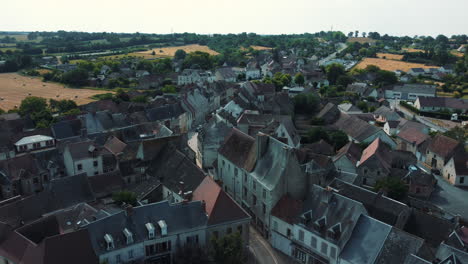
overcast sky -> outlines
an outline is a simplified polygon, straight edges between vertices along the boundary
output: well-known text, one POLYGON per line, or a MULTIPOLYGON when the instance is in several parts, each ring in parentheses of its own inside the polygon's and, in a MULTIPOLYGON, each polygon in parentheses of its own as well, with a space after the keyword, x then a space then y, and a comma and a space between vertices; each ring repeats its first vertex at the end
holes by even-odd
POLYGON ((399 35, 436 35, 441 33, 450 36, 454 34, 468 34, 468 0, 304 0, 291 0, 285 1, 267 0, 107 0, 3 0, 1 4, 0 31, 54 31, 58 30, 100 32, 131 32, 158 33, 183 32, 208 33, 229 33, 252 32, 263 34, 299 33, 325 31, 332 29, 342 31, 346 34, 350 31, 358 30, 362 32, 377 31, 382 34, 399 35))

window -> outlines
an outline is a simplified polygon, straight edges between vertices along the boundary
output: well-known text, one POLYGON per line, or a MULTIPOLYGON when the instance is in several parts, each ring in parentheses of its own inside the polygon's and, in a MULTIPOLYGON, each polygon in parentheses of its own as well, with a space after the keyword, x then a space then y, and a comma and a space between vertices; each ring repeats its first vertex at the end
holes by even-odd
POLYGON ((82 164, 77 164, 77 170, 80 171, 82 170, 82 164))
POLYGON ((253 190, 256 190, 256 183, 254 180, 252 184, 253 186, 253 190))
POLYGON ((263 202, 262 207, 262 211, 265 216, 266 213, 266 206, 263 202))
POLYGON ((252 195, 253 205, 255 206, 257 202, 257 199, 255 195, 252 195))
POLYGON ((93 166, 96 167, 98 166, 98 161, 93 161, 93 166))
POLYGON ((267 193, 265 188, 264 190, 263 188, 263 198, 265 201, 266 197, 266 193, 267 193))
POLYGON ((122 255, 118 254, 116 256, 116 263, 121 263, 121 256, 122 255))
POLYGON ((367 179, 365 178, 363 178, 363 185, 366 185, 367 183, 367 179))
POLYGON ((278 225, 277 221, 273 221, 273 230, 278 231, 278 225))
POLYGON ((244 173, 244 182, 247 182, 247 173, 244 173))
POLYGON ((128 259, 133 259, 134 255, 133 254, 133 250, 132 249, 128 251, 128 259))
POLYGON ((243 187, 243 198, 246 199, 247 199, 247 188, 245 187, 243 187))
POLYGON ((234 174, 237 178, 238 174, 238 170, 236 167, 234 170, 234 174))
POLYGON ((459 183, 462 184, 464 183, 464 177, 460 177, 460 179, 459 183))
POLYGON ((222 167, 226 166, 225 165, 225 160, 222 160, 222 167))
POLYGON ((238 233, 241 234, 242 234, 243 230, 243 226, 241 225, 240 224, 237 228, 238 233))
POLYGON ((288 228, 287 231, 287 237, 291 237, 291 229, 288 228))
POLYGON ((315 249, 317 248, 317 238, 315 236, 311 236, 311 247, 315 249))
POLYGON ((335 247, 331 247, 330 250, 330 257, 334 259, 336 258, 336 248, 335 247))
POLYGON ((328 245, 324 242, 322 242, 321 247, 321 253, 325 255, 327 255, 328 249, 328 245))
POLYGON ((96 171, 95 170, 94 175, 98 175, 99 173, 100 172, 96 171))
POLYGON ((298 233, 299 239, 302 243, 303 241, 304 243, 304 231, 303 230, 299 230, 299 235, 298 233))

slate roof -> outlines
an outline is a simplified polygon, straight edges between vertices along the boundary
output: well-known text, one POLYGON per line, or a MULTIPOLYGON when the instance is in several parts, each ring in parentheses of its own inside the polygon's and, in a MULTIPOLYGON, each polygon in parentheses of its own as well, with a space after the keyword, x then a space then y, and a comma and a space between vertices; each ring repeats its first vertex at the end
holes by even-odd
POLYGON ((146 113, 148 120, 153 121, 172 119, 177 118, 185 112, 182 107, 178 104, 170 104, 159 107, 148 109, 146 113))
POLYGON ((370 216, 390 225, 402 228, 406 222, 405 221, 405 215, 411 215, 411 208, 405 204, 382 195, 343 181, 338 179, 336 179, 329 185, 340 194, 362 203, 366 208, 370 216))
POLYGON ((395 91, 405 93, 409 93, 426 94, 435 95, 436 93, 436 87, 435 85, 415 84, 405 84, 401 86, 398 85, 394 86, 392 90, 395 91))
MULTIPOLYGON (((341 258, 349 263, 370 264, 376 263, 379 254, 386 241, 387 237, 391 231, 392 227, 391 226, 365 215, 361 215, 358 220, 349 240, 341 253, 341 258)), ((395 264, 399 262, 391 262, 395 264)))
POLYGON ((226 137, 224 142, 220 148, 218 152, 227 159, 233 163, 239 168, 243 168, 248 171, 251 171, 255 163, 255 155, 256 151, 255 146, 255 139, 248 135, 235 128, 233 128, 228 136, 226 137))
POLYGON ((20 225, 20 221, 27 222, 33 221, 41 217, 45 214, 54 211, 74 205, 83 202, 88 202, 96 200, 94 196, 88 181, 88 177, 84 174, 72 176, 52 180, 47 188, 38 194, 26 197, 0 207, 0 221, 16 226, 20 225))
POLYGON ((468 263, 468 253, 454 248, 449 246, 444 243, 442 243, 438 248, 436 254, 436 258, 441 261, 440 264, 463 264, 468 263), (451 259, 451 262, 446 261, 451 259))
POLYGON ((385 242, 383 246, 376 262, 378 264, 384 264, 403 263, 407 257, 413 254, 417 254, 419 250, 424 244, 424 240, 418 237, 409 234, 397 228, 393 227, 391 231, 386 238, 385 242))
POLYGON ((403 263, 404 264, 432 264, 432 262, 430 262, 413 254, 412 254, 408 256, 403 263))
POLYGON ((345 156, 354 164, 358 164, 356 163, 360 160, 362 153, 362 149, 357 144, 353 142, 349 142, 344 146, 336 153, 338 154, 334 156, 333 160, 336 161, 342 157, 345 156))
POLYGON ((97 146, 95 144, 93 141, 88 140, 86 141, 85 141, 67 144, 65 148, 69 150, 72 157, 75 161, 93 157, 96 155, 102 155, 110 153, 107 150, 97 146))
POLYGON ((333 146, 332 146, 322 139, 322 140, 319 141, 311 144, 305 144, 304 143, 303 148, 306 148, 314 153, 319 154, 325 155, 327 156, 331 156, 335 153, 334 150, 333 146))
POLYGON ((381 106, 373 112, 375 115, 379 115, 385 117, 387 121, 396 121, 401 119, 402 117, 395 111, 386 106, 381 106))
POLYGON ((334 127, 343 131, 352 138, 360 142, 361 142, 368 138, 379 131, 379 128, 369 124, 366 122, 356 117, 348 115, 344 113, 341 113, 340 118, 335 122, 334 127))
POLYGON ((205 203, 205 209, 208 216, 208 225, 214 225, 231 222, 249 220, 250 216, 229 196, 225 193, 222 189, 210 176, 206 176, 199 186, 194 190, 192 200, 197 201, 201 201, 205 203))
POLYGON ((418 97, 420 106, 423 107, 432 107, 449 108, 465 110, 468 110, 468 100, 464 99, 455 98, 443 97, 418 97))
POLYGON ((222 68, 218 68, 217 71, 222 77, 224 79, 230 79, 232 78, 237 79, 237 74, 231 69, 233 68, 228 67, 224 67, 222 68))
POLYGON ((98 175, 95 175, 88 178, 89 183, 91 188, 93 192, 96 197, 103 197, 111 194, 118 191, 122 190, 124 186, 124 181, 120 172, 120 171, 116 170, 118 171, 114 171, 98 175))
POLYGON ((38 176, 42 170, 42 169, 37 160, 31 154, 27 154, 22 156, 18 156, 7 160, 0 161, 0 172, 7 176, 7 181, 12 182, 21 179, 26 179, 31 177, 38 176))
POLYGON ((337 106, 332 103, 327 103, 320 111, 316 116, 318 118, 325 120, 325 122, 330 123, 334 123, 340 116, 340 112, 337 106))
POLYGON ((80 136, 81 134, 82 125, 81 120, 77 119, 72 119, 74 120, 66 120, 58 122, 52 125, 52 132, 55 138, 58 140, 74 137, 80 136))
POLYGON ((84 226, 89 232, 93 249, 97 255, 107 252, 104 237, 107 234, 111 235, 114 241, 114 246, 115 250, 128 246, 123 231, 126 227, 132 233, 134 244, 139 243, 148 239, 148 232, 145 225, 150 222, 155 228, 155 238, 161 237, 161 232, 157 221, 164 220, 167 225, 167 232, 168 236, 174 235, 191 230, 204 228, 207 224, 208 218, 201 202, 199 201, 185 203, 171 204, 167 201, 162 202, 145 205, 132 208, 130 213, 123 211, 96 221, 84 226))
POLYGON ((194 191, 200 184, 206 176, 204 172, 194 163, 190 159, 177 149, 170 147, 166 147, 161 153, 158 158, 151 162, 150 166, 147 170, 147 174, 159 179, 164 186, 176 193, 178 193, 183 197, 185 193, 194 191))
POLYGON ((461 146, 459 142, 454 139, 448 137, 443 135, 438 134, 431 140, 428 146, 428 150, 435 153, 440 156, 446 160, 447 160, 453 156, 453 155, 457 150, 461 146))

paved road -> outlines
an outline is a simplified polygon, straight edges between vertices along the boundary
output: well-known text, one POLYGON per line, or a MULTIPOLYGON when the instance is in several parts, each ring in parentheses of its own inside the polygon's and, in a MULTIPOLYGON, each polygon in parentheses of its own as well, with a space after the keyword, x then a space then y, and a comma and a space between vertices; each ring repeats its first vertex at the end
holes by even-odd
POLYGON ((417 121, 429 127, 430 128, 440 132, 445 132, 449 130, 447 129, 439 126, 431 122, 427 119, 416 114, 403 107, 399 104, 399 100, 392 100, 390 99, 389 101, 392 106, 396 106, 394 107, 399 111, 403 112, 406 117, 410 120, 414 117, 417 121))
POLYGON ((287 264, 294 263, 294 261, 280 252, 272 248, 266 239, 261 236, 253 227, 250 227, 250 244, 249 248, 251 255, 249 260, 249 264, 287 264))
POLYGON ((337 53, 338 53, 344 50, 345 48, 346 50, 347 45, 344 43, 338 43, 339 47, 337 51, 338 52, 335 52, 331 54, 325 58, 319 61, 319 65, 322 65, 327 62, 335 58, 337 53))
POLYGON ((436 176, 438 182, 436 188, 431 197, 430 201, 441 208, 452 214, 459 215, 464 218, 468 220, 468 205, 467 207, 468 192, 466 189, 462 189, 458 187, 453 186, 440 176, 436 176))

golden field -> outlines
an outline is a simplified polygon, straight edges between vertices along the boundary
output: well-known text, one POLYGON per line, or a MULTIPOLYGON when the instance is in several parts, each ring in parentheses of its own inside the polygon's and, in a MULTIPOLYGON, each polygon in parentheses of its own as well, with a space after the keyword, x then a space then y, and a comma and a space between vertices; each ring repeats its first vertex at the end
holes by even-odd
POLYGON ((403 59, 404 55, 393 54, 387 53, 377 53, 376 55, 378 58, 392 60, 396 60, 401 61, 403 59))
POLYGON ((400 70, 406 72, 407 72, 412 68, 439 68, 436 66, 427 66, 423 64, 416 63, 412 63, 400 61, 384 59, 376 58, 365 58, 354 67, 358 69, 363 69, 367 67, 369 65, 374 65, 379 67, 380 69, 389 71, 393 71, 400 70))
POLYGON ((176 51, 180 49, 186 51, 184 52, 189 53, 199 51, 208 53, 211 55, 218 55, 219 53, 211 49, 207 46, 203 46, 198 44, 191 44, 193 45, 178 46, 168 47, 158 48, 147 51, 137 52, 131 53, 128 55, 137 56, 142 56, 146 58, 155 58, 168 57, 172 57, 175 55, 176 51), (152 55, 153 51, 155 52, 155 55, 152 55))
POLYGON ((411 53, 417 53, 421 52, 423 53, 426 51, 421 49, 407 48, 403 48, 402 51, 403 51, 411 53))
POLYGON ((357 42, 362 44, 367 43, 374 43, 377 41, 375 40, 370 38, 356 37, 358 38, 354 37, 350 37, 352 38, 348 38, 347 41, 348 43, 357 42))
POLYGON ((36 96, 48 99, 58 99, 56 100, 67 99, 73 100, 80 105, 95 101, 89 97, 98 94, 108 93, 108 91, 103 91, 87 89, 77 89, 67 88, 60 84, 54 83, 44 83, 40 78, 23 76, 16 73, 6 73, 4 74, 0 74, 0 108, 4 110, 14 109, 16 105, 18 108, 22 100, 28 96, 36 96))

